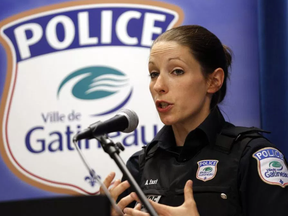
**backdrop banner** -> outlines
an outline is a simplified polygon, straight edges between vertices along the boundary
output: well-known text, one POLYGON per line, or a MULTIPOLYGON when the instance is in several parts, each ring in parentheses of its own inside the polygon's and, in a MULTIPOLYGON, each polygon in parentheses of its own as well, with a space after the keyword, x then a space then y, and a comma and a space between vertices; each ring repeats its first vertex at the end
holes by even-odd
MULTIPOLYGON (((89 174, 74 146, 72 140, 73 136, 93 123, 99 121, 104 121, 114 116, 123 109, 132 109, 139 115, 139 127, 133 132, 128 134, 117 132, 109 134, 113 142, 122 142, 126 150, 120 154, 124 161, 143 146, 150 142, 162 125, 149 92, 148 60, 150 46, 155 38, 168 29, 185 24, 199 24, 210 30, 218 36, 222 42, 233 50, 234 58, 227 96, 221 106, 226 119, 237 125, 260 127, 259 86, 257 23, 257 2, 247 0, 235 1, 223 0, 215 2, 194 0, 144 1, 139 0, 107 1, 90 1, 32 0, 28 1, 2 0, 0 10, 0 93, 1 97, 0 116, 0 149, 1 153, 0 166, 0 201, 76 194, 94 195, 99 193, 99 185, 89 174)), ((116 171, 117 179, 122 176, 114 162, 102 149, 100 144, 95 140, 80 140, 78 145, 94 171, 102 180, 112 171, 116 171)))

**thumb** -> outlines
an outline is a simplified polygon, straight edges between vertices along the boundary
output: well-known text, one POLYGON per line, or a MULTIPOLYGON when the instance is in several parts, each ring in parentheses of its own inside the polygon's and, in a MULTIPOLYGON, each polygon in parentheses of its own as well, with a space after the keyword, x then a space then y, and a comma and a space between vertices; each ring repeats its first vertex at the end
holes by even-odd
POLYGON ((184 190, 184 201, 185 199, 184 203, 193 201, 194 202, 195 202, 194 199, 192 185, 193 184, 192 180, 188 180, 185 185, 184 190))

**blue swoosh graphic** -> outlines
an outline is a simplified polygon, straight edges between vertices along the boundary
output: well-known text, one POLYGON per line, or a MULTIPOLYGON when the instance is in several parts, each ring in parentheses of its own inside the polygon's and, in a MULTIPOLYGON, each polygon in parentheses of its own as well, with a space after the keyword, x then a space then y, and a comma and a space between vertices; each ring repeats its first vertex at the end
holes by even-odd
POLYGON ((71 80, 81 75, 87 75, 80 80, 73 86, 72 91, 73 96, 79 99, 86 100, 94 100, 103 98, 111 95, 116 93, 125 85, 129 84, 129 79, 123 73, 119 71, 109 67, 99 66, 95 67, 89 67, 83 68, 74 72, 66 77, 61 83, 59 87, 57 93, 58 98, 62 87, 71 80))
POLYGON ((280 166, 282 167, 276 170, 279 171, 283 170, 283 166, 280 166))

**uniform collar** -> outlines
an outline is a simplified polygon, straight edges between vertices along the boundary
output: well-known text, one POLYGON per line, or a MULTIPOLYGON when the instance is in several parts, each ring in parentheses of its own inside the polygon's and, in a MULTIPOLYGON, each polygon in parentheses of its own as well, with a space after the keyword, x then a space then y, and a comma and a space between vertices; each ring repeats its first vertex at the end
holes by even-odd
MULTIPOLYGON (((204 146, 208 144, 210 145, 214 145, 216 141, 217 133, 218 135, 225 124, 225 120, 218 107, 215 107, 210 113, 207 117, 196 129, 191 131, 187 136, 183 147, 180 156, 184 154, 183 156, 187 154, 191 154, 191 151, 197 152, 204 146)), ((175 148, 176 144, 174 134, 171 126, 165 125, 157 134, 152 141, 152 143, 156 142, 160 148, 165 149, 171 149, 175 148)))
MULTIPOLYGON (((210 145, 211 145, 215 144, 217 135, 218 134, 220 133, 225 124, 225 120, 223 116, 218 107, 217 105, 214 109, 212 109, 210 113, 207 117, 195 130, 197 130, 197 129, 203 132, 207 138, 210 145)), ((191 132, 193 132, 192 130, 188 135, 186 139, 186 141, 188 137, 191 132)))
POLYGON ((168 149, 176 145, 174 134, 172 128, 172 126, 166 125, 165 125, 157 134, 153 140, 152 139, 152 143, 158 143, 158 146, 164 149, 168 149))

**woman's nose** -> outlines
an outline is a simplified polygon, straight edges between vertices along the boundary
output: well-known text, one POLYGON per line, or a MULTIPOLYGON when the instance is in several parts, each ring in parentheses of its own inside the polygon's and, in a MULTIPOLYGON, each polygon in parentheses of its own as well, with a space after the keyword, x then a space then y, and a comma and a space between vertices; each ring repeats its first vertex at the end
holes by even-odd
POLYGON ((153 87, 156 92, 161 93, 166 93, 168 92, 168 88, 166 84, 165 78, 163 76, 159 75, 156 80, 153 87))

